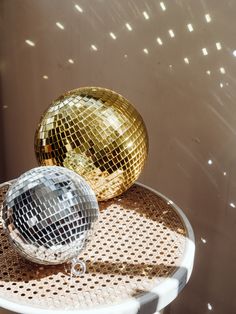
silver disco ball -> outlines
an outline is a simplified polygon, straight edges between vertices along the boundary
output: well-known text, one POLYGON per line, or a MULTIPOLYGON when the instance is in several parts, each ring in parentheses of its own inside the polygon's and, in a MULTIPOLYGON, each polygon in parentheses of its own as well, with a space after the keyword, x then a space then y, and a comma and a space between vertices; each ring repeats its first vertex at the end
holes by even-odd
POLYGON ((82 177, 70 170, 62 167, 52 166, 34 168, 20 176, 9 189, 4 200, 2 213, 3 219, 3 225, 13 245, 19 253, 29 260, 41 264, 59 264, 70 260, 78 256, 90 239, 94 229, 94 224, 98 217, 98 204, 94 192, 82 177))

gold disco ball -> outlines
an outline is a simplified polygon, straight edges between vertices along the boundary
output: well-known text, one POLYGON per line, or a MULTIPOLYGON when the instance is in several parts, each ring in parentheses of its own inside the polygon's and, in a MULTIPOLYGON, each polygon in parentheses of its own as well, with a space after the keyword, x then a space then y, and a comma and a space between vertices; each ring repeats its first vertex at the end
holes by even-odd
POLYGON ((42 116, 35 135, 35 151, 38 164, 48 166, 54 165, 63 166, 75 171, 86 179, 90 184, 97 196, 98 200, 106 200, 119 195, 128 189, 139 176, 143 168, 148 152, 148 137, 145 125, 140 115, 134 107, 124 97, 113 91, 104 88, 92 87, 86 87, 73 90, 66 93, 54 101, 42 116))

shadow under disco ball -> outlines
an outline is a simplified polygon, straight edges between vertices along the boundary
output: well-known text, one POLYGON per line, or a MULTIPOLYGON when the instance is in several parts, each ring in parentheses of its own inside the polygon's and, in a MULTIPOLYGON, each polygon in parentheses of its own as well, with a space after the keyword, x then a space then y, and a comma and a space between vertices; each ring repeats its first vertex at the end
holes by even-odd
POLYGON ((66 93, 54 101, 43 115, 36 131, 35 138, 35 149, 36 157, 40 165, 58 165, 70 168, 82 176, 88 181, 95 192, 99 200, 105 200, 116 196, 122 193, 130 187, 139 176, 143 168, 148 152, 148 135, 142 118, 135 108, 124 97, 113 91, 104 88, 92 87, 86 87, 73 90, 66 93))
POLYGON ((27 259, 40 264, 59 264, 76 258, 91 238, 94 228, 94 224, 98 217, 98 206, 95 194, 85 180, 71 170, 61 167, 52 166, 34 168, 20 176, 9 189, 4 200, 2 212, 3 220, 3 225, 8 235, 10 240, 17 251, 27 259))

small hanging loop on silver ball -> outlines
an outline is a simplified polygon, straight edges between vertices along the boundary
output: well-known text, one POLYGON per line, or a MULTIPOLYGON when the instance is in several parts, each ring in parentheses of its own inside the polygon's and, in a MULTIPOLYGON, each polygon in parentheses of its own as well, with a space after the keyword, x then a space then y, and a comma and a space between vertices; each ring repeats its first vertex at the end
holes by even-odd
POLYGON ((83 275, 86 271, 86 265, 83 261, 78 259, 79 258, 73 258, 71 262, 71 274, 76 277, 83 275))

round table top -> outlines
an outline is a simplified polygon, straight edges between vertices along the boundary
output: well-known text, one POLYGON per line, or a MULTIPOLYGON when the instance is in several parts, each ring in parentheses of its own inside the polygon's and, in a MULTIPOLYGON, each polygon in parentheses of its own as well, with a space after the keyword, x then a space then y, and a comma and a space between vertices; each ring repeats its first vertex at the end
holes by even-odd
MULTIPOLYGON (((86 262, 87 269, 84 275, 74 278, 70 278, 69 265, 45 266, 34 264, 24 259, 13 250, 1 226, 0 229, 0 306, 21 313, 76 313, 81 314, 132 313, 153 313, 162 309, 176 297, 188 281, 192 270, 195 249, 193 232, 191 226, 183 212, 172 202, 156 191, 141 184, 135 184, 130 189, 120 196, 108 201, 100 203, 100 216, 96 233, 90 244, 80 256, 80 259, 86 262)), ((8 187, 3 185, 0 189, 0 205, 8 188, 8 187)))

